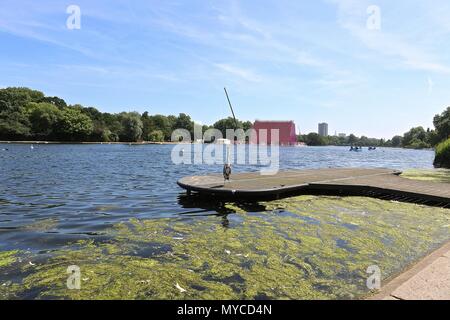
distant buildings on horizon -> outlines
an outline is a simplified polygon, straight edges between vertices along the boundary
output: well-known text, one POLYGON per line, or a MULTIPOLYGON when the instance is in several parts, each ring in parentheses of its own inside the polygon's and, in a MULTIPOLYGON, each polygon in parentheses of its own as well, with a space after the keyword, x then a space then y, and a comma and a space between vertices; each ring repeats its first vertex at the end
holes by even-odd
MULTIPOLYGON (((323 137, 325 137, 329 136, 329 130, 328 123, 323 122, 318 124, 318 134, 323 137)), ((334 136, 337 137, 343 138, 347 137, 347 134, 345 133, 337 133, 337 131, 335 131, 334 136)))

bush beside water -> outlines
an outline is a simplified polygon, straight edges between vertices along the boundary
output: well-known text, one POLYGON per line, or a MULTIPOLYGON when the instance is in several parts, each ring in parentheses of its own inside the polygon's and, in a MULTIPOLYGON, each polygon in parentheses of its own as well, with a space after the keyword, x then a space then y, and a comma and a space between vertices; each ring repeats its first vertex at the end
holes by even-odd
POLYGON ((434 162, 434 167, 450 168, 450 139, 447 139, 436 146, 436 151, 435 149, 436 154, 434 162))

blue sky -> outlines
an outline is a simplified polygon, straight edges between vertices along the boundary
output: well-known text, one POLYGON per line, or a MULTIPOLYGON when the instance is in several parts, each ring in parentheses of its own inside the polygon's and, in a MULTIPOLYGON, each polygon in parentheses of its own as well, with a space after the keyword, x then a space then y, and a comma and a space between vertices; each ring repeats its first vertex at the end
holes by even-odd
POLYGON ((79 103, 109 112, 133 111, 168 114, 189 113, 196 122, 207 124, 230 115, 222 87, 228 88, 238 118, 248 120, 263 119, 294 120, 302 134, 317 130, 317 122, 329 122, 329 133, 340 132, 386 138, 403 133, 413 126, 431 127, 434 114, 442 112, 450 103, 450 4, 449 0, 367 1, 363 0, 231 1, 226 0, 178 1, 118 1, 94 0, 50 1, 1 0, 0 23, 0 87, 27 86, 64 98, 68 103, 79 103), (81 10, 81 30, 71 30, 66 27, 68 5, 78 5, 81 10), (366 11, 371 4, 381 9, 381 30, 372 30, 366 27, 371 14, 366 11))

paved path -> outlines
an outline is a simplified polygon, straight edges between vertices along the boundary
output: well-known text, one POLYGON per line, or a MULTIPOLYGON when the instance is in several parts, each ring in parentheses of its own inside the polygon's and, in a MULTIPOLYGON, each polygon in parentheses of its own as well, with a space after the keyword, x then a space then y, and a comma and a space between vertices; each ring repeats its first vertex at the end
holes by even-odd
POLYGON ((368 299, 374 300, 450 300, 450 241, 448 243, 419 262, 406 271, 395 278, 382 287, 381 291, 368 299))

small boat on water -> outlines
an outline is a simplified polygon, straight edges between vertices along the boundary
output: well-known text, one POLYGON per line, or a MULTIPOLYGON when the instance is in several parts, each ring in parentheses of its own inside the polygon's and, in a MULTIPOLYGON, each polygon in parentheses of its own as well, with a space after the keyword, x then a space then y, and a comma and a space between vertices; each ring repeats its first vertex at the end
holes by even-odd
POLYGON ((373 147, 371 146, 367 149, 370 151, 376 150, 377 148, 378 147, 373 147))
POLYGON ((350 150, 348 151, 361 152, 363 151, 362 147, 355 146, 357 147, 351 146, 350 150))

